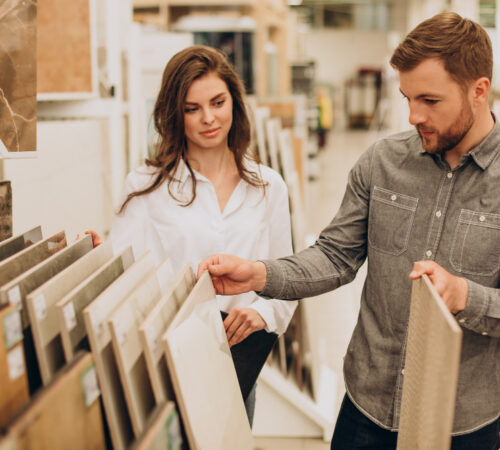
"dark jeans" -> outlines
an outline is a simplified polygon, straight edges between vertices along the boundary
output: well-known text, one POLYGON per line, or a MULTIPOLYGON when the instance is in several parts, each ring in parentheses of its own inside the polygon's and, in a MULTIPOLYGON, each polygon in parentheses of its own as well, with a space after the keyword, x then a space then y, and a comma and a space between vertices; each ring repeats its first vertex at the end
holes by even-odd
MULTIPOLYGON (((337 421, 331 444, 331 450, 355 450, 359 449, 372 450, 395 450, 397 441, 397 433, 381 428, 369 419, 356 408, 347 395, 345 395, 337 421)), ((453 437, 452 442, 451 450, 496 450, 500 448, 500 442, 499 438, 500 428, 500 418, 494 422, 472 433, 453 437)))

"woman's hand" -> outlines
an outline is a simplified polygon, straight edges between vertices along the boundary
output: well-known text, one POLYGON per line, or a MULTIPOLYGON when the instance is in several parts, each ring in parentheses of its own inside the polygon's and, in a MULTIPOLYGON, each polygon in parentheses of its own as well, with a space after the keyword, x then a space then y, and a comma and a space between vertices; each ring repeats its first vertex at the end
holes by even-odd
POLYGON ((102 244, 103 242, 102 238, 99 235, 96 231, 90 229, 83 232, 79 233, 78 234, 76 240, 83 238, 85 235, 89 234, 92 236, 92 240, 93 246, 94 248, 102 244))
POLYGON ((266 322, 255 309, 247 307, 248 308, 237 308, 230 312, 224 321, 224 325, 228 342, 230 346, 236 345, 245 339, 254 332, 265 328, 266 322))

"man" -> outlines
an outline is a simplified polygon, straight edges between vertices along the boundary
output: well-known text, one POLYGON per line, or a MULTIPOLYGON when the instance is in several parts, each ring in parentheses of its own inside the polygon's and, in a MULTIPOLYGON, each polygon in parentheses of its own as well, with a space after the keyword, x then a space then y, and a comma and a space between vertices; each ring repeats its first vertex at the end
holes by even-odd
POLYGON ((252 262, 226 255, 213 255, 200 265, 199 272, 209 269, 218 292, 225 295, 254 289, 269 298, 298 299, 326 292, 351 281, 367 257, 368 269, 361 300, 360 314, 345 356, 344 370, 347 393, 340 412, 331 445, 334 450, 361 448, 395 449, 400 415, 411 285, 411 280, 427 274, 464 331, 453 432, 452 449, 497 449, 500 421, 500 128, 490 112, 487 101, 492 73, 492 48, 486 32, 477 24, 454 13, 443 13, 424 21, 410 33, 394 52, 390 63, 399 72, 401 93, 408 100, 411 124, 417 129, 377 141, 359 160, 351 171, 341 208, 313 246, 293 256, 276 260, 252 262))

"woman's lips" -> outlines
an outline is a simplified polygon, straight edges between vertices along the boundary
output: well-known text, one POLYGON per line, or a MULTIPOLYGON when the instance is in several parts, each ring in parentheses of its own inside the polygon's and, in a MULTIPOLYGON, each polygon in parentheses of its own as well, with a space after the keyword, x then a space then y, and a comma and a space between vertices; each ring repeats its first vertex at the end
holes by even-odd
POLYGON ((220 130, 220 128, 216 128, 214 129, 209 130, 199 133, 203 136, 209 138, 215 137, 219 132, 220 130))

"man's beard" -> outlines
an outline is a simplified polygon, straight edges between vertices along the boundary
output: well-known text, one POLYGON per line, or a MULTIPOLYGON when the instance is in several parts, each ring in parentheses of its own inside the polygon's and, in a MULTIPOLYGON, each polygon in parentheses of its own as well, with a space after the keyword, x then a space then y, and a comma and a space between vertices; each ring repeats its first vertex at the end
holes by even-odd
POLYGON ((437 130, 431 128, 427 129, 424 125, 417 125, 416 127, 419 132, 424 150, 430 153, 438 154, 442 155, 448 151, 453 149, 461 142, 472 126, 474 122, 474 116, 470 105, 465 97, 463 100, 463 106, 461 113, 455 122, 442 134, 438 133, 437 130), (425 137, 421 133, 421 131, 434 132, 437 138, 437 141, 435 145, 431 145, 431 140, 425 137))

